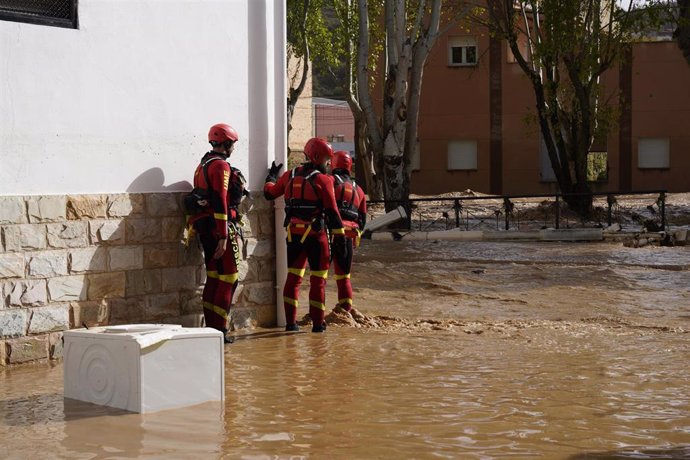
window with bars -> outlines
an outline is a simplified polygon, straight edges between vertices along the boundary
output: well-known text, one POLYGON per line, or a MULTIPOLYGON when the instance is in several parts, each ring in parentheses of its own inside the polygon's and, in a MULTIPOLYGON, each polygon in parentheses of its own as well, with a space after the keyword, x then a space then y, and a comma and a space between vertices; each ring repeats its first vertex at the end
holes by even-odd
POLYGON ((77 29, 78 27, 77 4, 78 0, 0 0, 0 20, 20 22, 77 29))

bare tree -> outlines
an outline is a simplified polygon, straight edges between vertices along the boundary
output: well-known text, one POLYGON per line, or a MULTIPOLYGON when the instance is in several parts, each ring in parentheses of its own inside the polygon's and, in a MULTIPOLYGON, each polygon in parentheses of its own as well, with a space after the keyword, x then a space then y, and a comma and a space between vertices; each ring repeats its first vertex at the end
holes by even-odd
POLYGON ((327 56, 332 51, 329 42, 329 33, 322 13, 324 0, 287 0, 286 8, 287 18, 287 46, 288 78, 289 84, 287 104, 287 122, 288 138, 292 127, 292 120, 296 105, 303 92, 310 73, 312 53, 321 56, 327 56), (293 64, 291 72, 290 64, 293 64))
MULTIPOLYGON (((358 34, 356 76, 358 101, 366 121, 367 135, 375 169, 383 178, 383 190, 388 210, 402 203, 406 204, 409 197, 411 169, 410 159, 417 146, 418 118, 424 65, 432 48, 441 34, 443 0, 418 0, 416 9, 408 8, 411 2, 403 0, 385 0, 383 8, 383 20, 385 35, 383 50, 384 65, 381 73, 384 91, 380 121, 371 94, 371 83, 375 77, 372 72, 370 57, 371 45, 370 5, 368 0, 358 0, 359 30, 358 34)), ((461 14, 457 15, 456 9, 449 7, 444 11, 450 19, 446 25, 454 24, 469 8, 460 8, 461 14)), ((458 2, 445 2, 456 8, 458 2)))
MULTIPOLYGON (((355 132, 356 171, 357 177, 364 180, 363 187, 371 199, 383 199, 381 174, 377 174, 377 169, 374 163, 374 156, 370 146, 367 131, 367 119, 360 103, 358 90, 359 84, 356 65, 359 59, 368 60, 368 66, 374 66, 377 55, 376 51, 362 56, 358 56, 357 38, 360 26, 357 4, 351 0, 331 0, 333 8, 339 21, 339 27, 333 29, 333 43, 339 43, 336 53, 333 57, 344 62, 347 69, 347 81, 344 85, 344 91, 347 102, 353 115, 355 132)), ((379 28, 369 27, 366 33, 375 37, 379 35, 379 28)), ((362 83, 368 85, 368 80, 362 83)), ((372 6, 375 10, 378 5, 372 6)))

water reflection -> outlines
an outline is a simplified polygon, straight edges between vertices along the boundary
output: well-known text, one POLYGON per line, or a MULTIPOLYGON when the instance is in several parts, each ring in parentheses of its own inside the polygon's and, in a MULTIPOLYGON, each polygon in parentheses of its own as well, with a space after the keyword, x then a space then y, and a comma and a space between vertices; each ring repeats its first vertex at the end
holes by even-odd
MULTIPOLYGON (((224 406, 220 403, 209 403, 173 411, 164 411, 151 414, 136 414, 121 410, 64 398, 61 393, 32 394, 13 398, 8 394, 14 384, 24 384, 24 393, 39 392, 51 387, 61 386, 62 375, 59 369, 46 366, 16 370, 17 380, 6 371, 2 376, 3 383, 13 384, 3 387, 0 409, 2 416, 0 426, 0 458, 7 459, 48 458, 87 458, 91 459, 134 458, 221 458, 220 448, 226 436, 222 422, 224 406), (30 382, 25 379, 30 375, 39 380, 30 382)), ((22 393, 19 389, 14 389, 13 394, 22 393)))

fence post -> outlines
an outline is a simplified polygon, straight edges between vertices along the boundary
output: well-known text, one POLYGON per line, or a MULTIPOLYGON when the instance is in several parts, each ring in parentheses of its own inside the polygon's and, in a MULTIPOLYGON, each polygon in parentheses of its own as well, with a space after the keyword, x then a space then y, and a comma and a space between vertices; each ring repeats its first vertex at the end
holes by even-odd
POLYGON ((560 229, 560 196, 556 194, 556 203, 555 201, 556 207, 556 220, 555 225, 556 229, 560 229))
POLYGON ((398 203, 404 207, 407 214, 407 228, 411 230, 413 229, 412 224, 413 224, 412 211, 412 207, 411 203, 408 198, 407 200, 402 201, 398 203))
POLYGON ((607 194, 607 207, 608 205, 607 214, 607 219, 609 228, 612 224, 612 207, 615 202, 615 197, 614 199, 613 195, 609 194, 608 196, 607 194))
POLYGON ((665 192, 661 192, 659 198, 659 204, 661 215, 661 223, 662 231, 666 231, 666 226, 665 205, 665 192))
POLYGON ((512 212, 514 206, 512 202, 507 198, 504 198, 505 218, 505 230, 509 230, 509 216, 512 212))
POLYGON ((455 227, 458 228, 460 227, 460 215, 461 207, 459 199, 455 199, 454 202, 455 223, 455 227))

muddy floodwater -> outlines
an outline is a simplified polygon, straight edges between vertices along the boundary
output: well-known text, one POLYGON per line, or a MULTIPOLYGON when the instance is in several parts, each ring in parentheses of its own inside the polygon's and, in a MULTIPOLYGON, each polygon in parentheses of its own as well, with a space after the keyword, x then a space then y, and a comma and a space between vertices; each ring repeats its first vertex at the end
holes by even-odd
MULTIPOLYGON (((619 458, 690 458, 690 247, 632 249, 609 243, 572 244, 405 241, 365 241, 356 256, 353 277, 357 316, 332 315, 325 335, 258 330, 241 333, 234 344, 226 346, 226 400, 221 404, 204 404, 188 408, 141 415, 62 399, 62 363, 22 366, 0 371, 0 458, 22 459, 47 458, 109 459, 134 458, 246 459, 303 458, 352 459, 385 458, 536 458, 559 459, 619 458)), ((335 304, 334 282, 330 280, 327 302, 335 304)))

